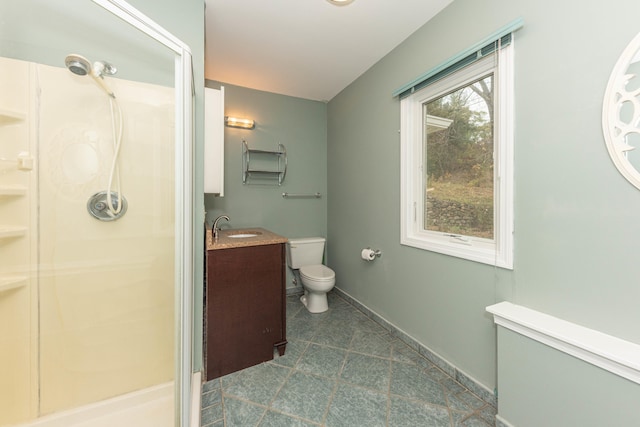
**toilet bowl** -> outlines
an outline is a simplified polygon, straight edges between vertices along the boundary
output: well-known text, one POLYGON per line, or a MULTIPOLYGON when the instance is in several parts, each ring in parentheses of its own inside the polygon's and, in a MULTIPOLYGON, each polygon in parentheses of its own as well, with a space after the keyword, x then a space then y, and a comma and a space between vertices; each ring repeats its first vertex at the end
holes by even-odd
POLYGON ((335 286, 335 273, 329 268, 323 265, 311 265, 304 266, 299 269, 302 283, 305 293, 300 299, 310 313, 320 313, 328 310, 327 293, 335 286))
POLYGON ((328 267, 322 264, 324 253, 325 238, 320 237, 311 237, 313 238, 289 239, 287 246, 287 262, 290 268, 299 271, 300 277, 304 291, 304 295, 300 299, 309 312, 314 313, 321 313, 328 310, 327 293, 335 286, 335 273, 328 267))

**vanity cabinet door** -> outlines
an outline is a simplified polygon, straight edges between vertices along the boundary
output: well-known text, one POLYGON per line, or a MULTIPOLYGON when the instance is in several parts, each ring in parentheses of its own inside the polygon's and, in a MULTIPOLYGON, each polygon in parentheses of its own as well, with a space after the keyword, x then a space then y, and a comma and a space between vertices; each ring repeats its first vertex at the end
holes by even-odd
POLYGON ((208 251, 207 257, 206 348, 206 361, 207 379, 213 379, 272 359, 275 346, 284 353, 285 338, 284 297, 285 265, 283 244, 255 246, 208 251))

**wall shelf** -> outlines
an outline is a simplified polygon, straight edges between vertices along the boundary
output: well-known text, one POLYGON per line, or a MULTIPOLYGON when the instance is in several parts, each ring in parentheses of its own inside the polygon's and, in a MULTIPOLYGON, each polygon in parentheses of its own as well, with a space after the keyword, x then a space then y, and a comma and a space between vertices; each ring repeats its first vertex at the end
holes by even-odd
POLYGON ((0 293, 21 287, 25 286, 27 283, 27 276, 6 276, 4 277, 0 277, 0 293))
POLYGON ((286 150, 283 144, 278 144, 278 150, 274 151, 253 149, 249 148, 247 143, 244 139, 242 142, 242 166, 243 176, 242 180, 243 184, 248 184, 250 179, 267 180, 277 180, 278 185, 281 185, 285 178, 287 169, 287 155, 286 150), (277 160, 277 164, 273 163, 277 160))
POLYGON ((19 196, 24 196, 26 193, 27 188, 23 186, 4 185, 0 185, 0 197, 19 196))
POLYGON ((0 239, 7 238, 20 237, 25 235, 28 227, 14 226, 0 226, 0 239))
POLYGON ((26 117, 24 113, 4 108, 0 108, 0 126, 9 125, 24 121, 26 117))

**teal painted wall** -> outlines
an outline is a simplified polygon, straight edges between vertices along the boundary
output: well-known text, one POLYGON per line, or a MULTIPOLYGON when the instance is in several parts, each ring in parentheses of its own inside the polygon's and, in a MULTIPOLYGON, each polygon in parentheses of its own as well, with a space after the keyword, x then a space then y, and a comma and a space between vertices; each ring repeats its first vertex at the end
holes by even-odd
POLYGON ((635 383, 528 338, 502 327, 498 327, 498 356, 499 360, 498 371, 500 417, 511 425, 521 427, 563 427, 570 426, 593 427, 607 426, 614 427, 635 426, 640 425, 640 412, 637 407, 640 400, 640 387, 635 383))
MULTIPOLYGON (((225 127, 225 197, 205 196, 208 228, 219 214, 227 214, 231 222, 221 221, 222 228, 262 227, 289 238, 318 236, 327 237, 327 164, 326 103, 259 91, 227 84, 223 84, 225 88, 225 115, 255 119, 256 129, 248 130, 225 127), (268 185, 242 184, 242 141, 243 137, 251 148, 265 150, 276 150, 281 142, 287 150, 288 164, 286 178, 280 187, 276 181, 259 181, 268 185), (281 196, 282 192, 312 194, 318 192, 322 193, 322 198, 285 199, 281 196)), ((220 82, 207 81, 207 87, 219 88, 220 82)), ((293 287, 291 273, 287 271, 287 287, 293 287)))
POLYGON ((601 104, 608 77, 621 51, 637 32, 640 3, 633 0, 587 3, 513 0, 456 0, 328 103, 328 194, 329 266, 336 271, 337 285, 492 391, 496 384, 496 330, 484 307, 505 299, 640 344, 640 310, 636 310, 640 295, 640 265, 635 251, 640 233, 640 192, 624 180, 608 157, 601 130, 601 104), (400 105, 391 92, 520 16, 526 24, 515 36, 515 269, 510 271, 400 245, 400 105), (370 264, 358 257, 361 248, 368 246, 381 249, 384 256, 370 264))

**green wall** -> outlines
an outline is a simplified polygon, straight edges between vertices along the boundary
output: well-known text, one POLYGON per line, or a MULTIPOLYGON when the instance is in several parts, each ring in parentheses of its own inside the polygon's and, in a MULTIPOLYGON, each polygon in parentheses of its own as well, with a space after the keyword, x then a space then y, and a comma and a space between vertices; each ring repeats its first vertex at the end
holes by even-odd
POLYGON ((328 218, 329 266, 335 270, 338 286, 490 390, 496 386, 496 330, 484 307, 505 299, 640 344, 640 310, 636 309, 640 296, 640 265, 635 251, 640 233, 640 192, 624 180, 608 157, 601 130, 601 105, 609 74, 623 48, 637 32, 640 3, 634 0, 616 0, 609 2, 572 2, 509 0, 456 0, 328 103, 328 218), (515 269, 510 271, 400 245, 400 111, 399 100, 392 97, 391 92, 520 16, 526 24, 515 35, 515 269), (371 263, 363 262, 357 254, 365 246, 382 249, 383 257, 371 263))
MULTIPOLYGON (((289 238, 318 236, 327 237, 327 166, 326 107, 325 103, 249 89, 222 83, 225 88, 225 115, 255 119, 256 129, 250 130, 225 127, 225 197, 205 196, 208 228, 219 214, 227 214, 231 222, 221 221, 222 228, 262 227, 289 238), (248 184, 242 184, 242 141, 243 137, 251 148, 265 150, 276 150, 281 142, 287 150, 288 165, 285 179, 280 187, 276 181, 252 181, 248 184), (283 199, 282 192, 312 194, 318 192, 322 194, 322 198, 283 199)), ((207 87, 218 88, 221 83, 207 80, 207 87)), ((293 288, 291 272, 287 270, 287 286, 293 288)))
POLYGON ((592 427, 619 427, 640 425, 640 412, 637 407, 640 400, 640 387, 634 382, 612 374, 600 368, 559 351, 502 327, 498 327, 498 357, 500 361, 498 371, 500 418, 511 425, 521 427, 564 427, 569 426, 592 427))

